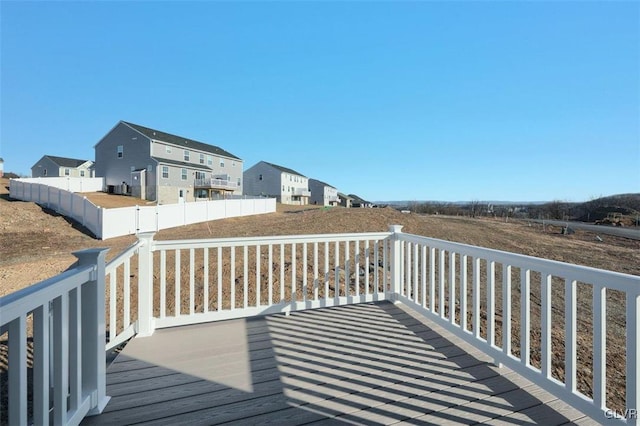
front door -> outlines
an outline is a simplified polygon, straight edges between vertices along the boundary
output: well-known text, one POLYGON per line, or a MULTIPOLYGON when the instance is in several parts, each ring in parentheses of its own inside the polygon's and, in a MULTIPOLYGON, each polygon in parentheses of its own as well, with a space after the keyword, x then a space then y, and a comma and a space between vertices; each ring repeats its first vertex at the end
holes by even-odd
POLYGON ((179 204, 183 204, 184 202, 184 190, 180 189, 179 192, 178 202, 179 204))

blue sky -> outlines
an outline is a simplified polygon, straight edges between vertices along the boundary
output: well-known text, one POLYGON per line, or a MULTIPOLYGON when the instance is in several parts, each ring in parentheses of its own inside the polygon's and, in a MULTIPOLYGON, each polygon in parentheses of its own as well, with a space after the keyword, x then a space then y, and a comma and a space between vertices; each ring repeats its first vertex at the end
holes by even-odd
POLYGON ((5 170, 28 174, 31 166, 44 154, 93 159, 93 145, 121 119, 220 146, 245 160, 245 169, 262 160, 276 163, 371 200, 585 200, 602 195, 640 191, 640 2, 188 2, 1 2, 0 7, 0 155, 5 161, 5 170))

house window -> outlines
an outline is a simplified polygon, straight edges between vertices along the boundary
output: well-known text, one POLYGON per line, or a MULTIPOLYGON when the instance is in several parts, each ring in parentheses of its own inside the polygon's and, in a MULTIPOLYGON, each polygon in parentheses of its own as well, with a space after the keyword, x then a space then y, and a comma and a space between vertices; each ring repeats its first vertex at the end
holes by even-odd
POLYGON ((205 164, 205 156, 204 154, 200 154, 200 156, 199 160, 200 164, 205 164))
POLYGON ((263 180, 263 176, 264 175, 260 174, 258 179, 261 181, 263 180))
POLYGON ((225 164, 224 165, 224 160, 222 159, 220 159, 220 167, 223 168, 224 168, 225 164))
POLYGON ((45 167, 43 170, 43 174, 41 175, 46 176, 47 176, 47 170, 45 167))
POLYGON ((237 186, 240 187, 241 185, 241 178, 238 178, 237 181, 237 186))
POLYGON ((212 166, 213 162, 213 157, 211 155, 207 155, 207 165, 212 166))
POLYGON ((189 161, 190 159, 190 152, 188 150, 184 150, 184 161, 189 161))
POLYGON ((162 166, 162 178, 166 179, 169 178, 169 167, 167 166, 162 166))
POLYGON ((283 193, 285 191, 285 187, 283 184, 282 189, 283 193))
POLYGON ((172 152, 172 148, 171 147, 167 145, 166 147, 165 145, 166 153, 170 153, 172 152))
POLYGON ((123 158, 123 145, 118 145, 117 148, 117 158, 123 158))
POLYGON ((85 172, 86 171, 82 170, 80 172, 80 177, 85 177, 85 172))
POLYGON ((187 170, 186 168, 182 168, 181 171, 181 179, 183 180, 187 180, 187 170))
POLYGON ((70 170, 69 168, 65 168, 64 173, 65 176, 69 176, 70 174, 70 170))

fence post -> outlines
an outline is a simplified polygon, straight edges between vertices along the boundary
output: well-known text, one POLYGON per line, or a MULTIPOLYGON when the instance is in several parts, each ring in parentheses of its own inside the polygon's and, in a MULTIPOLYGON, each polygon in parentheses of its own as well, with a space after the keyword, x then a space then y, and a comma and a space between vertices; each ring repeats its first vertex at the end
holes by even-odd
POLYGON ((390 238, 391 244, 391 286, 392 288, 391 301, 397 301, 400 294, 401 276, 401 266, 402 262, 401 253, 401 242, 399 239, 399 234, 403 233, 401 230, 403 226, 399 225, 389 225, 389 231, 393 233, 390 238))
POLYGON ((91 408, 88 415, 96 415, 101 413, 111 397, 106 396, 106 355, 105 346, 106 342, 105 303, 105 259, 108 249, 102 248, 95 248, 72 253, 78 260, 74 267, 93 266, 92 280, 82 285, 81 292, 81 314, 82 340, 81 344, 82 360, 82 382, 83 394, 87 393, 91 395, 91 408))
POLYGON ((96 235, 98 239, 104 240, 105 238, 104 236, 105 234, 104 215, 102 207, 98 206, 97 205, 96 226, 96 235))
POLYGON ((139 241, 143 243, 140 247, 138 253, 138 328, 137 332, 139 337, 151 336, 154 331, 153 308, 153 276, 152 271, 153 265, 152 248, 154 232, 147 232, 138 234, 139 241))

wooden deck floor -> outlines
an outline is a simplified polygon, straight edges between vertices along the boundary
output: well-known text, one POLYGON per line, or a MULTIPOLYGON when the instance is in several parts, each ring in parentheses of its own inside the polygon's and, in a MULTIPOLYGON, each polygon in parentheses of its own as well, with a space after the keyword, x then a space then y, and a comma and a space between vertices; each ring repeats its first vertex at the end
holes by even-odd
POLYGON ((597 424, 507 369, 494 367, 489 359, 400 305, 385 302, 330 308, 257 318, 159 330, 151 337, 133 339, 108 369, 107 392, 112 398, 102 415, 85 419, 84 424, 127 424, 142 423, 176 425, 245 424, 468 424, 479 423, 499 425, 537 424, 554 425, 571 423, 597 424))

